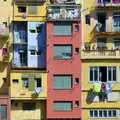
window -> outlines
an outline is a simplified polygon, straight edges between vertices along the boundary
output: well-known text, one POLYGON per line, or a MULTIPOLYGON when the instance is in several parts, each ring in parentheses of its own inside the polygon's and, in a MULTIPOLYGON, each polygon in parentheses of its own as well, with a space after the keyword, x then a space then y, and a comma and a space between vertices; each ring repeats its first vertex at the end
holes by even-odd
POLYGON ((29 79, 27 78, 22 78, 23 82, 23 86, 24 88, 28 88, 29 86, 29 79))
POLYGON ((26 11, 26 7, 24 6, 18 6, 18 12, 23 13, 27 12, 26 11))
POLYGON ((7 106, 5 105, 0 105, 0 119, 3 120, 7 120, 7 106))
POLYGON ((35 78, 35 83, 36 81, 35 86, 38 87, 42 87, 41 78, 35 78))
POLYGON ((72 46, 70 45, 54 45, 53 48, 53 54, 54 58, 59 59, 71 59, 72 55, 72 46))
POLYGON ((112 66, 110 67, 102 66, 100 67, 90 67, 90 81, 98 81, 105 82, 110 81, 108 82, 112 81, 110 82, 116 81, 117 78, 116 77, 117 75, 116 70, 117 72, 116 67, 112 66))
POLYGON ((20 60, 21 66, 26 66, 27 64, 27 53, 24 51, 20 51, 20 60))
POLYGON ((22 105, 22 109, 25 110, 35 110, 36 108, 36 103, 23 103, 22 105))
POLYGON ((90 25, 90 15, 87 15, 85 16, 86 24, 88 24, 90 25))
POLYGON ((54 88, 57 89, 71 89, 72 87, 72 76, 70 75, 54 75, 54 88))
POLYGON ((18 79, 13 79, 13 81, 12 79, 13 83, 18 83, 18 79))
POLYGON ((72 102, 61 101, 63 102, 59 101, 60 102, 56 101, 58 102, 54 102, 54 110, 57 111, 71 111, 72 109, 72 102))
POLYGON ((117 117, 117 113, 118 111, 117 110, 107 109, 99 109, 101 110, 97 109, 93 109, 95 110, 90 110, 89 113, 90 117, 95 118, 106 118, 117 117))
POLYGON ((37 14, 37 6, 28 6, 28 13, 31 14, 37 14))
POLYGON ((106 32, 106 13, 97 13, 98 25, 97 23, 98 27, 97 25, 97 31, 100 32, 106 32))
POLYGON ((114 13, 113 16, 113 28, 114 32, 120 32, 120 13, 114 13))
POLYGON ((99 49, 104 48, 102 49, 106 48, 106 38, 98 38, 97 41, 97 48, 99 49))
POLYGON ((120 49, 120 38, 115 38, 114 41, 114 48, 116 49, 120 49))
POLYGON ((36 53, 36 51, 34 50, 30 50, 31 54, 31 55, 35 55, 36 53))
POLYGON ((71 35, 72 33, 72 22, 55 22, 54 25, 53 30, 53 34, 56 35, 71 35))

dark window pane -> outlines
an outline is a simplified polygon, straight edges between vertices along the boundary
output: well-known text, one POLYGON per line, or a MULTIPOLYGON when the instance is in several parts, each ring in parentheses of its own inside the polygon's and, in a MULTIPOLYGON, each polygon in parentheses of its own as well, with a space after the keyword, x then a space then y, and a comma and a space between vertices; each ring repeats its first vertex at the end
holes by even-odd
POLYGON ((22 108, 24 110, 35 110, 36 108, 36 103, 23 103, 22 108))

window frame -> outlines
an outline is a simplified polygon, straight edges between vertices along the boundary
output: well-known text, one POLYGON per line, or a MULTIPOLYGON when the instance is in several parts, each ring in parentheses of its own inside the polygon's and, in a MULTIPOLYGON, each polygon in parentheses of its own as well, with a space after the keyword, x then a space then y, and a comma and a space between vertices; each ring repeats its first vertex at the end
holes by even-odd
POLYGON ((54 74, 53 77, 53 89, 56 90, 69 90, 73 89, 73 78, 72 74, 54 74), (54 81, 55 83, 54 77, 57 77, 55 76, 60 77, 61 76, 62 77, 66 77, 64 76, 69 77, 67 76, 71 77, 71 88, 56 88, 54 84, 55 84, 54 81))
MULTIPOLYGON (((53 23, 53 28, 52 35, 58 37, 63 37, 61 36, 66 37, 64 36, 68 37, 66 36, 72 36, 73 34, 73 26, 72 22, 69 22, 69 24, 71 27, 71 34, 59 34, 59 35, 55 33, 55 24, 58 23, 63 23, 61 24, 65 23, 64 24, 68 22, 65 21, 58 21, 53 23)), ((59 24, 60 26, 62 25, 60 24, 59 24)), ((67 23, 66 25, 68 25, 67 23)))
POLYGON ((72 44, 53 44, 53 48, 52 53, 53 51, 53 59, 58 60, 71 60, 73 56, 73 48, 72 44), (57 57, 54 55, 55 51, 54 50, 55 48, 54 47, 58 47, 56 46, 61 47, 67 47, 67 46, 71 48, 71 53, 69 54, 71 54, 70 58, 68 57, 69 58, 64 57, 66 58, 63 57, 59 57, 59 59, 57 55, 57 57))
POLYGON ((64 112, 62 111, 67 112, 71 112, 73 109, 73 102, 71 101, 53 101, 53 110, 56 112, 64 112), (71 105, 71 109, 69 110, 56 110, 55 107, 55 103, 70 103, 71 105))
POLYGON ((89 118, 97 118, 95 119, 99 118, 97 119, 102 118, 100 119, 105 118, 103 119, 108 118, 117 118, 118 116, 119 110, 117 109, 90 109, 89 112, 89 118), (95 117, 95 111, 97 111, 98 115, 99 116, 95 117), (113 111, 116 111, 116 115, 117 116, 113 117, 114 116, 113 111), (102 111, 102 116, 100 118, 100 111, 102 111), (104 111, 106 111, 106 116, 107 114, 106 118, 104 115, 104 111), (90 112, 93 112, 93 116, 90 115, 90 112), (111 116, 109 116, 109 112, 111 111, 111 116))
POLYGON ((26 102, 22 103, 22 110, 25 111, 35 111, 36 109, 36 103, 34 102, 26 102), (28 109, 24 108, 24 105, 27 104, 28 104, 28 106, 26 105, 27 107, 28 108, 30 109, 28 109), (33 106, 32 107, 34 108, 30 108, 31 107, 30 105, 35 105, 33 106))
POLYGON ((89 66, 89 81, 90 83, 94 83, 94 82, 100 82, 100 83, 104 83, 104 82, 100 81, 100 79, 99 79, 99 74, 100 74, 100 72, 99 69, 100 67, 106 67, 107 68, 107 81, 106 82, 111 82, 111 83, 115 83, 118 82, 118 77, 117 76, 118 76, 118 67, 117 66, 89 66), (109 80, 109 71, 108 72, 109 68, 111 68, 111 71, 112 71, 111 77, 112 76, 112 78, 111 81, 109 80), (95 67, 97 68, 97 80, 95 80, 95 78, 94 78, 95 76, 94 75, 95 75, 95 73, 94 70, 92 70, 92 69, 95 69, 95 67), (116 76, 115 77, 116 77, 116 80, 113 79, 113 77, 114 75, 113 75, 114 74, 113 71, 114 71, 114 67, 116 71, 116 76), (91 74, 91 70, 93 75, 92 76, 93 76, 93 79, 91 80, 90 76, 91 77, 90 73, 91 74), (93 68, 91 69, 91 68, 93 68))

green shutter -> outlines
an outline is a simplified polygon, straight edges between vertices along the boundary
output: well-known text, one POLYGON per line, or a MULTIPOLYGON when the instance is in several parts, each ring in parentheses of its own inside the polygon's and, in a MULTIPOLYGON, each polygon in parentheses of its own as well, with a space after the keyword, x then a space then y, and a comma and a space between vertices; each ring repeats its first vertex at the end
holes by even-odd
POLYGON ((37 14, 37 6, 28 6, 28 14, 37 14))
POLYGON ((55 102, 54 105, 54 110, 59 111, 70 111, 72 108, 72 102, 55 102))
POLYGON ((33 77, 29 78, 29 90, 32 91, 34 90, 35 86, 35 81, 33 77))
POLYGON ((72 26, 71 22, 56 22, 54 25, 54 35, 71 35, 72 33, 72 26))
POLYGON ((59 46, 58 45, 54 46, 54 50, 53 48, 54 52, 53 50, 54 56, 55 57, 58 59, 70 59, 72 55, 72 46, 68 45, 70 46, 67 45, 63 46, 59 46))
POLYGON ((70 76, 54 76, 54 88, 59 89, 71 89, 72 87, 72 77, 70 76))

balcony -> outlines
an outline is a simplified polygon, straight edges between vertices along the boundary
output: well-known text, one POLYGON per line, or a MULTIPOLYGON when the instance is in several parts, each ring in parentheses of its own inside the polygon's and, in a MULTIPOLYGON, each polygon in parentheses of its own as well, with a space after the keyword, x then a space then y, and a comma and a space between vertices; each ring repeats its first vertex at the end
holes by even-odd
POLYGON ((64 4, 60 5, 59 4, 57 5, 49 5, 47 11, 48 11, 47 18, 48 20, 53 21, 59 20, 62 21, 66 20, 70 21, 75 20, 76 21, 80 20, 80 6, 78 5, 62 5, 64 4))
POLYGON ((97 4, 96 2, 97 6, 97 7, 102 8, 107 8, 111 7, 112 8, 119 7, 120 5, 120 0, 96 0, 97 4))
POLYGON ((90 59, 120 59, 120 50, 82 50, 81 53, 81 59, 87 59, 85 60, 90 59))
POLYGON ((15 0, 16 3, 41 3, 45 2, 45 0, 15 0))
POLYGON ((113 36, 120 35, 120 27, 119 26, 115 27, 113 27, 111 23, 107 25, 105 24, 97 23, 93 29, 93 32, 92 30, 91 34, 95 34, 97 36, 102 36, 100 35, 109 36, 107 35, 113 36), (109 25, 109 26, 108 27, 108 25, 109 25))

